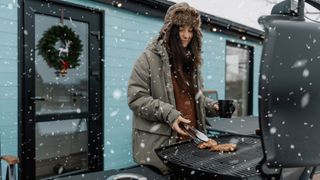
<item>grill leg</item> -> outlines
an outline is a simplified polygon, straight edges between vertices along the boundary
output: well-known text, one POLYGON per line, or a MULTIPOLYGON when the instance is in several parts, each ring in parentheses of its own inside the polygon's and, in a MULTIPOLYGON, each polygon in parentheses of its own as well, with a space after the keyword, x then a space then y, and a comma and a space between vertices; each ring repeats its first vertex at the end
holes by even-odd
POLYGON ((311 180, 314 173, 316 167, 307 167, 309 168, 305 168, 299 179, 300 180, 311 180))
POLYGON ((302 174, 304 173, 305 169, 304 167, 301 167, 297 168, 283 168, 282 171, 281 176, 281 180, 308 180, 306 179, 301 179, 302 174))
POLYGON ((15 180, 15 165, 8 165, 7 168, 6 180, 15 180))

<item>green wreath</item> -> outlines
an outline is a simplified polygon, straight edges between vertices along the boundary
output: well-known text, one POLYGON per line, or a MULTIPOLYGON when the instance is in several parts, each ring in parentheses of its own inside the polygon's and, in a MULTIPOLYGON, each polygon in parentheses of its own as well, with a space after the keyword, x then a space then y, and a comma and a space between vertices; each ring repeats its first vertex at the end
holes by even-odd
POLYGON ((38 43, 37 47, 38 51, 38 54, 42 56, 49 66, 57 70, 63 75, 65 74, 67 69, 71 69, 75 68, 80 65, 79 62, 80 61, 79 57, 82 51, 82 45, 78 35, 76 35, 72 29, 64 25, 57 25, 53 26, 46 31, 43 36, 38 43), (59 40, 64 46, 57 49, 55 46, 59 40))

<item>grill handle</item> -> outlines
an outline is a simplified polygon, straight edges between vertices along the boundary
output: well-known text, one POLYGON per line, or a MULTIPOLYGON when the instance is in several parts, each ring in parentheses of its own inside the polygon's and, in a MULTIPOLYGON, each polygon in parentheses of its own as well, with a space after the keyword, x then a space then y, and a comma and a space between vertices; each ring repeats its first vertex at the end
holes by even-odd
POLYGON ((107 180, 119 180, 127 178, 126 179, 142 180, 146 180, 148 179, 144 176, 139 174, 131 173, 121 173, 114 175, 107 178, 107 180))

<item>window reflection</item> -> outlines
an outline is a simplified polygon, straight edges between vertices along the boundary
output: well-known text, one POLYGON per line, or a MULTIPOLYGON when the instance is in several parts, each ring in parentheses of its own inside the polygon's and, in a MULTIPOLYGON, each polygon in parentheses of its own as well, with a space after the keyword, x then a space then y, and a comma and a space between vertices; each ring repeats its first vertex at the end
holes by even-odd
POLYGON ((226 99, 233 99, 236 109, 233 116, 239 116, 248 115, 248 102, 249 96, 248 98, 249 84, 249 63, 250 53, 249 49, 240 46, 236 46, 232 45, 227 45, 226 52, 226 99))
POLYGON ((36 123, 36 170, 37 178, 46 177, 76 170, 84 169, 88 169, 88 142, 87 119, 70 119, 72 120, 56 121, 36 123), (61 171, 58 173, 58 165, 61 171))

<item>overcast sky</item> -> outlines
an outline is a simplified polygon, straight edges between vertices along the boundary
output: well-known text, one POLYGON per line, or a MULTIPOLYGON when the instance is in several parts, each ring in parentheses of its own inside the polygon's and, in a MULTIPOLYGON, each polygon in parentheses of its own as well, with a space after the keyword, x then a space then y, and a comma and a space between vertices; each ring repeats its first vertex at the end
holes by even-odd
MULTIPOLYGON (((197 9, 203 12, 233 21, 256 29, 263 30, 260 26, 257 21, 260 16, 265 15, 270 15, 271 10, 274 4, 283 0, 169 0, 175 2, 186 2, 197 9)), ((306 5, 308 11, 315 12, 314 8, 309 8, 311 7, 306 5)), ((319 19, 319 14, 316 14, 317 18, 319 19)))

